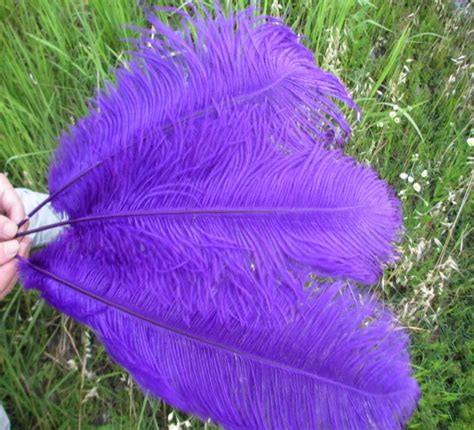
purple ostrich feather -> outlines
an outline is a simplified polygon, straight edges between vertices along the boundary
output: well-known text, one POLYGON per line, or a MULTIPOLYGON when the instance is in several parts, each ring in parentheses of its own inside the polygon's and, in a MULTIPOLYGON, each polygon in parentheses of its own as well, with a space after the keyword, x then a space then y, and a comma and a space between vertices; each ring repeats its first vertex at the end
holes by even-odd
POLYGON ((357 288, 352 282, 376 283, 385 265, 393 261, 402 223, 400 204, 387 184, 375 172, 344 154, 341 147, 350 137, 350 128, 339 106, 358 109, 336 77, 315 67, 313 56, 290 29, 273 17, 255 16, 252 9, 225 14, 217 8, 212 14, 208 10, 171 11, 182 19, 178 29, 169 28, 150 14, 151 30, 142 30, 129 65, 116 71, 116 86, 111 84, 90 103, 90 113, 62 136, 50 170, 49 185, 53 208, 68 215, 68 226, 58 239, 20 264, 25 288, 35 288, 57 309, 92 328, 115 360, 131 372, 143 389, 202 419, 210 418, 229 429, 402 429, 415 407, 420 393, 410 367, 407 337, 392 315, 369 294, 357 288), (313 274, 329 280, 317 283, 313 274))

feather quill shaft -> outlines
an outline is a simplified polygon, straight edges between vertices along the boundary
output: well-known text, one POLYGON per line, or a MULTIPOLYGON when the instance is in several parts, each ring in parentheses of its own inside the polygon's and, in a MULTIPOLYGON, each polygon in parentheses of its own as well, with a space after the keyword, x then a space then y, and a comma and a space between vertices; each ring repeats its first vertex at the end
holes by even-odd
POLYGON ((324 212, 331 213, 348 211, 352 211, 370 208, 366 205, 356 205, 352 206, 328 208, 271 208, 273 209, 255 208, 248 209, 240 208, 193 209, 174 209, 150 211, 128 212, 117 213, 98 215, 65 220, 17 233, 16 238, 23 237, 32 234, 60 227, 82 223, 112 220, 123 218, 145 217, 168 216, 174 216, 179 215, 184 216, 207 215, 215 216, 224 215, 240 215, 244 214, 257 215, 283 215, 296 214, 309 215, 324 212))

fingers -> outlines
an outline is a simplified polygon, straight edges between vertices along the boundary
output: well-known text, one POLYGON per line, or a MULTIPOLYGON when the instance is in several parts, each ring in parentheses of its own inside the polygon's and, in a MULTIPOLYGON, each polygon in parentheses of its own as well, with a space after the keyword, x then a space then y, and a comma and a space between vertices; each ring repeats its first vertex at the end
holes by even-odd
POLYGON ((1 266, 0 267, 0 277, 1 281, 0 288, 0 300, 2 300, 13 288, 15 284, 17 279, 16 275, 17 271, 17 261, 12 260, 7 263, 1 266))
POLYGON ((6 264, 9 260, 13 259, 18 252, 19 251, 20 243, 16 240, 9 240, 4 242, 0 243, 0 265, 2 265, 6 264))
MULTIPOLYGON (((25 239, 21 239, 19 240, 14 238, 18 230, 17 225, 6 217, 0 214, 0 266, 6 263, 14 257, 18 253, 21 248, 21 245, 25 239)), ((2 278, 0 278, 0 286, 2 283, 2 278)), ((30 243, 31 242, 30 238, 26 243, 30 243)), ((23 226, 26 228, 28 223, 23 226)))
POLYGON ((8 180, 4 174, 0 174, 0 214, 6 215, 10 219, 17 224, 25 218, 25 212, 23 206, 19 197, 8 180))
POLYGON ((18 230, 16 223, 11 220, 5 216, 1 215, 0 216, 0 240, 9 240, 14 238, 18 230))
MULTIPOLYGON (((17 263, 18 263, 16 259, 12 259, 5 264, 0 266, 0 301, 14 288, 17 280, 17 263)), ((26 258, 31 248, 31 239, 27 238, 22 240, 19 246, 18 254, 26 258)))
POLYGON ((25 238, 19 241, 14 238, 18 232, 17 224, 25 218, 25 213, 23 205, 19 197, 4 174, 0 174, 0 300, 4 298, 13 288, 17 279, 17 262, 14 258, 17 254, 23 256, 28 254, 31 243, 30 238, 25 238))

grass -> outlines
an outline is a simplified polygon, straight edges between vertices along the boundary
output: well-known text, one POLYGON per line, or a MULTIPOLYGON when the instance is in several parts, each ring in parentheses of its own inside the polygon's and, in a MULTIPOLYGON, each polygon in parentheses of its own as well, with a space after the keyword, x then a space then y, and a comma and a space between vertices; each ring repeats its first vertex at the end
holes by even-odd
MULTIPOLYGON (((423 394, 420 404, 408 427, 412 429, 469 429, 474 421, 474 354, 472 280, 472 231, 470 191, 472 187, 472 148, 467 142, 472 133, 470 113, 472 61, 467 47, 472 40, 472 19, 468 13, 457 10, 448 2, 403 2, 383 0, 334 0, 275 2, 261 1, 264 11, 284 18, 296 31, 307 35, 306 45, 314 51, 319 65, 338 74, 352 93, 365 115, 357 125, 347 151, 372 166, 395 187, 403 201, 406 231, 399 264, 373 289, 393 308, 411 336, 413 362, 423 394)), ((85 100, 111 76, 111 70, 128 58, 120 39, 134 35, 123 24, 144 24, 143 12, 137 1, 123 0, 111 3, 99 0, 80 1, 4 0, 0 6, 1 67, 0 72, 0 169, 6 171, 14 184, 44 191, 48 161, 60 131, 86 112, 85 100)), ((11 417, 13 428, 28 429, 100 428, 105 429, 162 429, 187 419, 159 401, 145 397, 127 375, 110 361, 89 331, 41 303, 36 292, 17 289, 0 307, 0 399, 11 417)), ((191 428, 213 427, 190 418, 191 428)), ((240 0, 232 3, 239 7, 246 3, 240 0)))

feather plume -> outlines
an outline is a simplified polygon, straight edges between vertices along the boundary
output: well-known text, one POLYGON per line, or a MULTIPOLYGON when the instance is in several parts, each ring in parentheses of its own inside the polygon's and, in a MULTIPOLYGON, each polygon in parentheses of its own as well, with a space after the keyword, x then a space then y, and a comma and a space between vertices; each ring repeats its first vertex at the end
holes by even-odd
MULTIPOLYGON (((271 17, 254 16, 251 8, 225 17, 218 8, 214 20, 207 13, 190 15, 180 11, 173 11, 182 18, 182 26, 177 30, 168 27, 152 15, 148 16, 153 30, 142 30, 143 36, 135 41, 136 47, 128 66, 116 71, 116 87, 109 83, 90 105, 91 114, 72 127, 70 134, 64 134, 56 155, 58 171, 53 164, 50 179, 50 190, 53 194, 63 185, 86 169, 111 157, 122 156, 123 148, 136 147, 153 133, 167 133, 179 122, 189 129, 189 122, 197 123, 199 118, 216 118, 224 114, 230 117, 238 112, 241 123, 250 123, 255 118, 264 123, 265 131, 275 144, 294 150, 315 146, 341 145, 350 137, 350 127, 336 102, 358 109, 336 76, 315 67, 313 54, 301 44, 299 38, 279 20, 271 17)), ((90 189, 89 175, 81 179, 81 186, 69 188, 68 194, 77 194, 76 200, 81 200, 90 189)), ((67 205, 59 195, 54 204, 57 209, 74 213, 75 206, 67 205)), ((198 148, 194 147, 195 155, 203 157, 198 148)), ((194 131, 197 138, 203 126, 194 131)), ((194 145, 195 138, 189 141, 194 145)))
MULTIPOLYGON (((211 312, 206 315, 196 311, 189 314, 187 323, 174 306, 164 306, 159 296, 148 297, 145 304, 142 296, 130 297, 119 282, 110 283, 108 278, 90 275, 87 280, 93 289, 85 289, 60 277, 53 279, 45 271, 33 269, 31 265, 47 265, 47 261, 34 255, 33 262, 23 264, 24 279, 41 290, 45 298, 59 309, 94 329, 114 359, 129 370, 143 387, 183 410, 205 419, 211 418, 228 429, 360 429, 364 428, 401 429, 416 405, 419 390, 410 370, 406 335, 396 327, 392 315, 378 305, 372 297, 341 283, 316 285, 296 315, 270 330, 259 324, 243 326, 232 318, 223 321, 211 312)), ((56 271, 69 273, 68 264, 56 266, 56 271)))
MULTIPOLYGON (((385 183, 370 169, 357 164, 350 158, 339 152, 316 148, 290 155, 275 149, 255 152, 255 139, 249 138, 208 156, 205 163, 186 168, 186 131, 177 126, 177 137, 145 146, 138 152, 130 149, 89 176, 97 181, 79 202, 71 193, 62 198, 74 207, 78 215, 67 221, 73 224, 68 232, 59 239, 59 247, 64 248, 73 243, 88 244, 79 251, 101 265, 115 269, 118 261, 122 272, 130 273, 135 280, 129 284, 143 285, 143 280, 135 275, 134 266, 138 260, 148 269, 144 274, 152 278, 154 292, 172 298, 174 290, 190 302, 177 301, 176 306, 198 307, 205 313, 211 300, 220 303, 222 312, 227 312, 235 292, 250 296, 259 288, 263 300, 254 303, 257 312, 267 313, 275 304, 275 289, 278 282, 300 286, 296 289, 286 289, 283 298, 288 304, 299 300, 304 291, 303 284, 310 273, 333 278, 348 278, 368 283, 376 281, 381 271, 381 264, 392 257, 393 245, 401 223, 398 203, 385 183)), ((206 144, 214 147, 213 139, 237 140, 225 122, 220 122, 215 133, 208 133, 195 145, 203 150, 206 144)), ((233 305, 234 315, 247 318, 246 312, 254 311, 244 299, 233 305)))
POLYGON ((185 24, 175 31, 151 16, 152 31, 144 31, 129 66, 117 71, 117 85, 98 95, 88 115, 62 137, 48 179, 55 209, 68 215, 68 227, 55 242, 21 263, 24 286, 39 289, 45 299, 59 310, 92 327, 115 360, 128 369, 145 389, 201 419, 210 417, 229 429, 280 428, 402 428, 416 404, 419 390, 410 372, 406 335, 397 327, 392 315, 367 294, 359 292, 347 279, 371 284, 377 280, 384 265, 394 260, 394 244, 401 230, 401 206, 388 185, 371 170, 334 148, 347 140, 351 131, 336 102, 356 108, 337 78, 315 67, 312 56, 282 22, 268 17, 254 17, 251 10, 225 16, 217 9, 213 18, 206 9, 201 13, 177 12, 185 24), (312 285, 311 273, 334 279, 326 284, 312 285))

